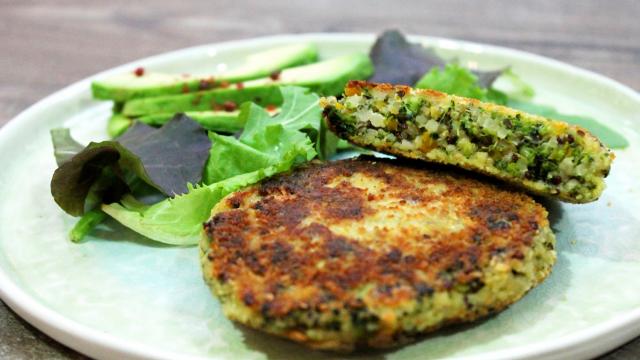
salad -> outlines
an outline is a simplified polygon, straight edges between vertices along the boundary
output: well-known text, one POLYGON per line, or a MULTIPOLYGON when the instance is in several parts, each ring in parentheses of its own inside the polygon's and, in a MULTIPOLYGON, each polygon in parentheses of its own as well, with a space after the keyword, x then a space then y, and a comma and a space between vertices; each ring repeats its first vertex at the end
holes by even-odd
POLYGON ((113 102, 113 113, 107 129, 112 139, 83 145, 71 138, 69 129, 54 129, 51 133, 58 167, 51 181, 51 193, 62 210, 80 218, 69 234, 73 242, 81 241, 98 224, 110 217, 132 230, 154 241, 179 246, 192 246, 198 243, 204 223, 219 200, 232 192, 316 158, 323 160, 351 156, 365 151, 338 140, 325 126, 319 101, 321 96, 339 96, 348 80, 368 80, 428 88, 507 106, 586 127, 611 148, 625 148, 628 144, 624 137, 591 117, 560 114, 552 107, 530 102, 535 91, 508 68, 484 72, 468 69, 454 59, 445 60, 421 45, 411 43, 398 31, 387 31, 378 37, 369 54, 353 53, 329 59, 319 59, 314 44, 292 44, 249 55, 244 63, 227 72, 203 75, 156 73, 140 67, 127 73, 94 82, 92 89, 94 98, 113 102), (504 91, 498 83, 508 83, 509 91, 504 91))

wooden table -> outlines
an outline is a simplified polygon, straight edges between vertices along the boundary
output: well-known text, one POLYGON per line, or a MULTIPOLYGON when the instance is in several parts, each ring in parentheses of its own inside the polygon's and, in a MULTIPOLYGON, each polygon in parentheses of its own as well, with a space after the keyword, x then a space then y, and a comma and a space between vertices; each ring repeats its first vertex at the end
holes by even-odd
MULTIPOLYGON (((506 46, 552 57, 606 75, 640 91, 640 2, 636 0, 616 1, 583 0, 514 2, 510 0, 471 1, 423 1, 383 2, 369 0, 293 1, 288 0, 276 1, 159 1, 147 2, 128 0, 93 2, 74 0, 47 2, 3 0, 0 6, 0 127, 31 104, 66 85, 102 70, 143 57, 198 44, 284 33, 327 32, 378 32, 387 28, 399 28, 408 33, 454 38, 506 46)), ((0 359, 44 358, 72 359, 85 357, 49 338, 19 318, 0 301, 0 359)), ((606 360, 640 358, 640 337, 602 358, 606 360)))

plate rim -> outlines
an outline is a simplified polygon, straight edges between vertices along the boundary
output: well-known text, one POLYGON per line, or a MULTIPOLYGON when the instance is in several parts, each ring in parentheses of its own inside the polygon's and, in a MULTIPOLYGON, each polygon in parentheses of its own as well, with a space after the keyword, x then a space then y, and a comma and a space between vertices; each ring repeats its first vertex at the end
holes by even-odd
MULTIPOLYGON (((53 310, 30 295, 11 279, 4 268, 0 266, 0 298, 23 319, 57 341, 79 352, 98 358, 117 356, 135 359, 153 358, 158 359, 200 359, 211 358, 159 350, 135 341, 126 340, 72 320, 53 310)), ((522 346, 475 355, 455 358, 468 360, 475 359, 521 359, 538 358, 557 359, 571 357, 583 358, 603 354, 640 335, 640 307, 611 318, 601 323, 546 342, 539 341, 522 346)), ((91 81, 140 65, 147 66, 212 49, 230 50, 258 44, 284 42, 293 40, 358 42, 373 41, 375 35, 371 33, 308 33, 265 36, 211 43, 174 50, 135 60, 100 72, 73 83, 43 98, 19 113, 0 128, 0 144, 4 141, 38 110, 70 97, 77 96, 88 89, 91 81)), ((448 38, 417 35, 407 35, 410 40, 454 50, 472 49, 536 62, 597 82, 631 98, 635 102, 640 104, 640 94, 628 86, 605 76, 555 59, 521 50, 500 46, 448 38)))

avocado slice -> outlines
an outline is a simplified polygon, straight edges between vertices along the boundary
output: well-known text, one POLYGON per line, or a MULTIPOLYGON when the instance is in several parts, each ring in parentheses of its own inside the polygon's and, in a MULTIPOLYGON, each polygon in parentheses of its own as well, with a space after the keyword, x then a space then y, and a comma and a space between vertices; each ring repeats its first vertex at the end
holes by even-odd
POLYGON ((231 83, 234 83, 268 76, 275 72, 288 68, 313 63, 318 60, 318 53, 317 48, 314 44, 306 43, 282 46, 259 52, 254 53, 246 57, 246 62, 242 65, 235 69, 231 69, 221 74, 221 78, 231 83))
POLYGON ((294 85, 307 87, 322 96, 337 95, 341 94, 346 83, 350 80, 365 80, 373 74, 373 66, 368 55, 360 53, 354 53, 348 55, 342 56, 311 64, 290 68, 282 71, 275 81, 273 78, 265 78, 253 80, 245 83, 244 87, 252 87, 263 86, 271 84, 286 85, 294 85))
POLYGON ((134 99, 125 103, 122 111, 125 116, 136 117, 160 113, 171 113, 195 111, 211 111, 224 106, 225 103, 234 105, 235 106, 247 101, 252 101, 261 106, 278 105, 282 103, 282 98, 278 86, 273 84, 263 86, 238 88, 234 87, 230 87, 179 95, 171 95, 147 98, 134 99))
MULTIPOLYGON (((241 119, 239 116, 239 111, 193 111, 185 113, 186 115, 202 125, 205 129, 218 132, 233 133, 240 130, 244 127, 245 119, 241 119)), ((136 119, 141 122, 154 126, 162 126, 172 118, 175 114, 173 113, 159 113, 150 115, 143 116, 136 119)))
POLYGON ((367 55, 356 53, 326 60, 316 63, 287 69, 274 76, 245 82, 242 87, 232 86, 231 87, 178 95, 164 96, 152 98, 134 99, 124 104, 123 113, 128 116, 139 116, 158 113, 170 113, 190 111, 204 111, 214 109, 228 101, 237 104, 247 101, 252 101, 263 106, 281 104, 282 100, 278 86, 283 85, 294 85, 307 87, 321 95, 337 95, 341 93, 344 86, 349 80, 362 80, 368 78, 373 72, 373 66, 367 55))
POLYGON ((108 119, 107 128, 107 134, 112 138, 114 138, 121 135, 133 124, 133 120, 119 113, 115 113, 108 119))
MULTIPOLYGON (((233 133, 243 129, 246 119, 239 118, 240 112, 238 109, 233 111, 190 111, 185 113, 186 115, 202 125, 206 129, 211 131, 220 132, 233 133)), ((145 123, 149 125, 158 127, 164 125, 176 115, 173 113, 159 113, 139 117, 135 120, 145 123)), ((281 110, 275 107, 266 109, 269 114, 273 116, 281 110)))
MULTIPOLYGON (((243 129, 247 119, 240 118, 240 111, 236 110, 234 111, 192 111, 184 113, 189 117, 198 123, 206 129, 210 131, 226 133, 234 133, 243 129)), ((108 126, 108 133, 113 139, 126 131, 135 121, 139 121, 148 125, 156 127, 162 126, 174 117, 176 113, 157 113, 143 116, 133 119, 120 114, 115 114, 109 119, 108 126)), ((275 107, 266 109, 269 114, 273 116, 281 110, 275 107)))
POLYGON ((267 76, 272 73, 286 68, 310 63, 317 60, 317 49, 315 45, 307 43, 281 46, 249 55, 244 63, 237 68, 215 75, 183 75, 144 71, 144 70, 116 75, 102 80, 94 81, 92 85, 93 97, 97 99, 124 101, 138 98, 187 93, 222 85, 226 83, 233 83, 267 76))

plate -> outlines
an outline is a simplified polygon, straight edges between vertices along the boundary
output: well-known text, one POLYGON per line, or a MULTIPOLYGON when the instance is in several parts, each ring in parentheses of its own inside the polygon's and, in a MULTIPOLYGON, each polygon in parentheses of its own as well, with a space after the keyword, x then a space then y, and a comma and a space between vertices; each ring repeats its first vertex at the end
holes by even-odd
MULTIPOLYGON (((90 81, 143 66, 152 70, 195 73, 227 68, 249 53, 284 43, 310 41, 318 44, 322 58, 354 51, 367 51, 374 37, 360 34, 310 34, 306 35, 269 37, 196 47, 144 59, 99 74, 65 88, 27 109, 0 130, 0 188, 4 197, 0 204, 0 297, 22 317, 57 340, 95 358, 191 358, 236 359, 295 358, 325 359, 336 355, 319 352, 233 324, 221 314, 220 307, 202 280, 196 248, 173 248, 152 243, 112 222, 98 228, 87 242, 79 245, 68 242, 66 234, 75 221, 57 207, 50 196, 49 183, 55 165, 48 133, 50 127, 69 126, 74 136, 84 142, 106 138, 105 127, 111 104, 90 99, 90 81)), ((423 359, 462 358, 466 359, 587 358, 606 352, 640 334, 640 186, 638 181, 640 170, 640 96, 631 89, 599 75, 546 58, 509 49, 439 38, 413 37, 448 58, 457 58, 468 67, 486 69, 509 66, 536 89, 536 102, 553 105, 564 112, 590 115, 622 131, 632 145, 618 152, 602 199, 584 206, 546 202, 558 241, 558 261, 550 278, 504 312, 480 322, 435 333, 414 344, 383 352, 356 354, 353 358, 373 356, 386 359, 423 359)))

